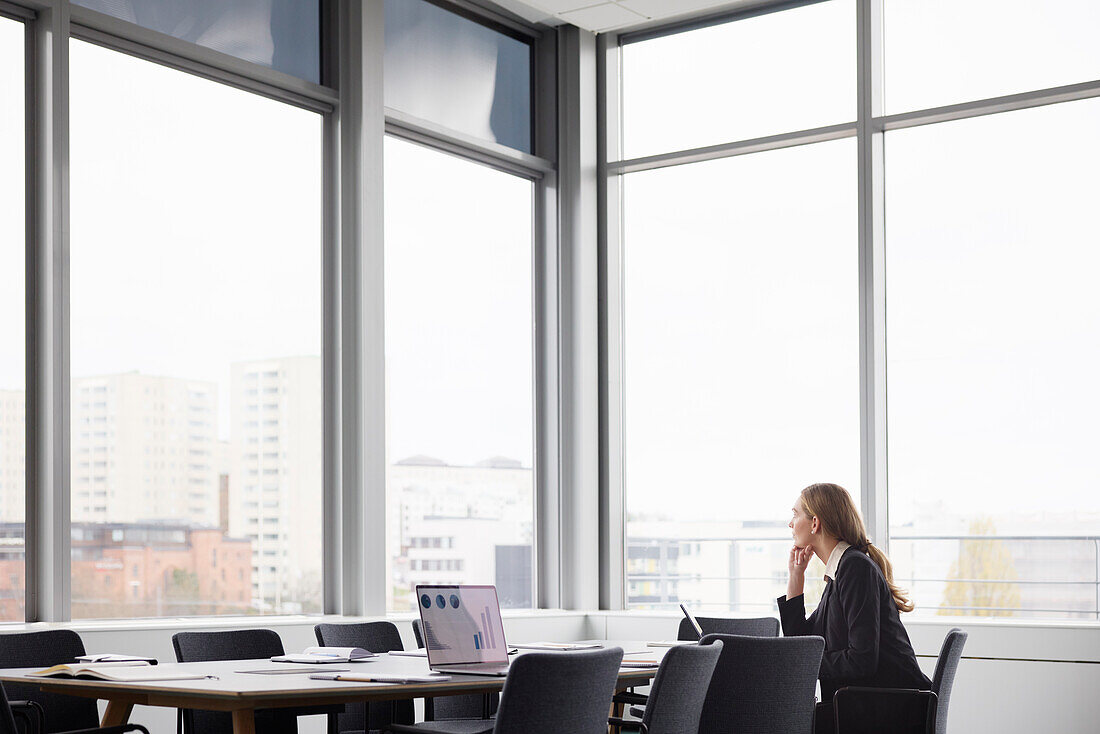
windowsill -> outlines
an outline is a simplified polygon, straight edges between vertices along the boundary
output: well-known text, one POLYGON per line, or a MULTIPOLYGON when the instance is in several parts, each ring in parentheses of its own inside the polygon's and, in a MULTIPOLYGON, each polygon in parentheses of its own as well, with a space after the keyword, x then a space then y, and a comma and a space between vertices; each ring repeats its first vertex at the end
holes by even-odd
MULTIPOLYGON (((972 617, 913 617, 905 614, 904 622, 918 656, 929 660, 937 655, 945 633, 952 627, 962 627, 970 634, 964 657, 999 661, 1100 664, 1100 623, 976 618, 972 617)), ((681 615, 669 611, 647 610, 593 610, 532 609, 502 611, 504 620, 517 622, 519 639, 603 637, 614 639, 664 639, 673 634, 681 615), (540 620, 550 623, 544 632, 540 620), (573 620, 563 627, 564 620, 573 620)), ((417 616, 412 611, 370 616, 306 615, 149 618, 110 620, 79 620, 61 623, 21 623, 0 625, 0 633, 54 629, 71 629, 81 633, 100 634, 262 627, 288 631, 292 628, 311 630, 312 626, 321 622, 347 623, 387 619, 406 626, 417 616)))
MULTIPOLYGON (((960 616, 917 616, 907 614, 902 616, 902 620, 906 627, 911 625, 945 627, 967 626, 1019 628, 1032 629, 1071 629, 1100 630, 1100 621, 1045 620, 1033 619, 991 618, 960 616)), ((591 615, 622 617, 642 617, 678 619, 682 617, 682 613, 656 610, 599 610, 584 613, 591 615)), ((767 614, 741 614, 729 615, 722 613, 717 616, 753 617, 758 616, 777 616, 777 613, 767 614)), ((709 616, 704 612, 696 614, 700 616, 709 616)))

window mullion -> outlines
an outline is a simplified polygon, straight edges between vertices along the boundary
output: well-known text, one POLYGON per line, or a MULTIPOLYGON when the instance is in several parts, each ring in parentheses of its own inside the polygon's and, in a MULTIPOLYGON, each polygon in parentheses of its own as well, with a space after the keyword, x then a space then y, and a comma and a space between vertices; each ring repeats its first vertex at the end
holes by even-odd
POLYGON ((28 50, 28 256, 28 363, 26 513, 26 621, 63 622, 70 618, 71 579, 70 570, 70 518, 69 261, 69 108, 68 81, 69 3, 61 2, 41 12, 31 28, 28 50))
POLYGON ((883 104, 882 83, 882 0, 857 0, 857 146, 858 154, 860 406, 861 464, 861 498, 862 510, 870 538, 885 549, 888 544, 888 516, 886 456, 886 384, 885 283, 883 133, 873 129, 872 119, 881 114, 883 104))

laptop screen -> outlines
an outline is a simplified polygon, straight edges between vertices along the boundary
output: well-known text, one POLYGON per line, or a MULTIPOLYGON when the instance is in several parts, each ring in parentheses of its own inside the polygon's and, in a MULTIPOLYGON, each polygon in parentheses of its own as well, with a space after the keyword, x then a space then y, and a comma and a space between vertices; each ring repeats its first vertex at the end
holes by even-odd
POLYGON ((484 663, 482 662, 505 663, 508 659, 503 627, 495 586, 419 585, 416 588, 426 650, 430 665, 484 663))
POLYGON ((694 616, 689 610, 684 603, 680 603, 680 607, 686 618, 692 626, 700 640, 704 635, 704 634, 701 626, 694 616))

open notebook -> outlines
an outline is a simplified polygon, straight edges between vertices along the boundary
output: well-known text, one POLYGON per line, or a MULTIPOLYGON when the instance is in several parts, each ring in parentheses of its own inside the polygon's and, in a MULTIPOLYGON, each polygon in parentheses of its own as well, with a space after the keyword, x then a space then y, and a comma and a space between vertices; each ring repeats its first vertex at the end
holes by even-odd
POLYGON ((208 678, 206 674, 181 670, 162 666, 152 666, 143 661, 141 662, 111 662, 87 664, 63 664, 26 674, 35 677, 72 678, 92 679, 121 682, 183 680, 208 678))

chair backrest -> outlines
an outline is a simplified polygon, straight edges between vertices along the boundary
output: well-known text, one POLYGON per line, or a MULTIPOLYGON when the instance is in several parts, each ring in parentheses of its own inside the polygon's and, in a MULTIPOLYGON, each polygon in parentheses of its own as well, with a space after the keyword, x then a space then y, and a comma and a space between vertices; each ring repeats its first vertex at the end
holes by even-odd
POLYGON ((606 649, 563 652, 532 652, 520 655, 512 661, 497 715, 493 734, 606 734, 608 713, 623 653, 620 647, 606 649))
POLYGON ((412 621, 412 627, 416 643, 418 648, 424 648, 425 646, 421 629, 420 618, 414 618, 412 621))
MULTIPOLYGON (((371 652, 382 653, 404 649, 398 629, 391 621, 377 621, 364 623, 339 624, 325 623, 315 625, 315 635, 319 645, 334 647, 361 647, 371 652)), ((414 720, 414 709, 412 700, 347 704, 343 713, 336 714, 336 732, 383 730, 391 723, 412 724, 414 720)))
POLYGON ((275 631, 266 629, 245 629, 241 630, 206 632, 176 632, 172 637, 173 646, 178 662, 191 662, 256 659, 285 654, 281 639, 275 631))
POLYGON ((743 731, 758 734, 811 734, 813 723, 816 685, 824 648, 824 638, 812 636, 770 638, 716 634, 707 634, 699 643, 705 646, 720 639, 724 644, 706 696, 698 730, 699 734, 723 734, 743 731))
MULTIPOLYGON (((284 654, 284 647, 278 634, 270 629, 245 629, 241 630, 206 632, 180 632, 173 635, 172 640, 177 662, 193 662, 256 659, 261 659, 284 654)), ((230 734, 233 730, 231 717, 229 713, 183 709, 184 731, 188 734, 230 734)), ((297 721, 295 716, 284 711, 257 711, 256 730, 273 734, 297 734, 297 721)))
POLYGON ((401 652, 404 648, 398 629, 394 623, 387 621, 378 621, 374 622, 341 624, 324 623, 315 625, 315 635, 319 645, 337 647, 360 647, 374 653, 384 653, 396 650, 401 652))
MULTIPOLYGON (((83 642, 75 631, 59 629, 20 633, 0 634, 0 667, 25 667, 44 668, 59 664, 75 662, 75 658, 86 653, 83 642)), ((6 690, 11 700, 29 700, 40 704, 45 712, 45 732, 57 732, 97 727, 99 720, 97 705, 95 699, 87 699, 40 691, 39 686, 17 683, 7 683, 6 690)))
MULTIPOLYGON (((760 637, 779 637, 780 625, 778 618, 772 617, 748 618, 734 618, 696 617, 704 634, 727 634, 760 637)), ((698 640, 699 637, 694 628, 686 618, 680 619, 677 640, 698 640)))
POLYGON ((703 704, 724 643, 720 640, 716 640, 707 645, 687 645, 671 648, 666 652, 652 684, 642 720, 650 734, 681 734, 698 731, 703 704))
POLYGON ((946 734, 946 728, 949 702, 954 681, 965 643, 968 637, 968 633, 959 628, 952 628, 947 634, 941 647, 932 682, 932 691, 938 695, 935 734, 946 734))

